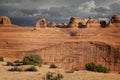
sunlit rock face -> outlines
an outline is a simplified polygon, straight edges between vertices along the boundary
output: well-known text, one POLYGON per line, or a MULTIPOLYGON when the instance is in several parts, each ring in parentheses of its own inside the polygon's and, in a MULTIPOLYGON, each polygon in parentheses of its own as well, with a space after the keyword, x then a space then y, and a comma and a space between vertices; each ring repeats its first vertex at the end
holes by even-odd
POLYGON ((36 53, 42 56, 44 63, 45 64, 55 64, 61 67, 68 69, 85 69, 85 65, 90 62, 94 62, 98 64, 101 64, 105 66, 112 71, 120 71, 120 48, 118 47, 114 47, 105 43, 97 42, 87 42, 81 41, 83 42, 65 42, 64 44, 60 44, 49 47, 43 49, 37 50, 37 52, 36 53))
POLYGON ((120 27, 120 16, 119 15, 115 15, 113 16, 112 16, 111 20, 109 22, 108 26, 111 27, 120 27))
POLYGON ((48 64, 46 65, 55 64, 61 68, 70 69, 85 69, 85 65, 90 62, 95 62, 95 63, 104 65, 112 71, 115 71, 120 72, 120 27, 116 27, 119 26, 119 16, 113 16, 111 20, 109 21, 111 21, 110 25, 111 25, 118 28, 111 28, 105 24, 107 22, 103 21, 97 21, 92 23, 92 22, 90 22, 95 20, 90 17, 89 18, 89 28, 86 27, 86 23, 84 19, 78 18, 74 18, 76 17, 71 18, 69 24, 63 23, 65 24, 57 24, 53 22, 48 22, 43 18, 39 18, 37 22, 36 23, 35 27, 27 27, 12 25, 6 25, 9 27, 4 27, 7 26, 2 24, 8 23, 10 24, 9 18, 5 18, 5 22, 2 17, 0 21, 2 23, 0 26, 0 56, 2 56, 6 59, 12 59, 14 62, 14 59, 21 59, 25 56, 32 54, 37 54, 41 56, 43 60, 43 64, 48 64), (105 27, 109 27, 107 28, 101 28, 101 24, 105 27), (78 28, 82 26, 84 26, 84 28, 78 28), (39 30, 34 30, 34 29, 38 29, 39 30), (42 22, 43 24, 40 23, 42 22))
POLYGON ((100 21, 96 19, 92 19, 94 18, 91 16, 90 16, 86 24, 87 24, 87 28, 97 28, 95 27, 100 28, 101 26, 100 21))
POLYGON ((85 19, 82 18, 72 17, 71 16, 70 21, 68 25, 68 27, 72 28, 76 28, 83 27, 86 25, 85 19))
POLYGON ((38 29, 43 27, 44 28, 48 27, 47 26, 47 23, 45 18, 39 18, 36 23, 35 25, 35 29, 38 29), (42 22, 42 26, 41 24, 42 22))
POLYGON ((0 25, 10 25, 11 23, 10 19, 6 16, 0 16, 0 25))

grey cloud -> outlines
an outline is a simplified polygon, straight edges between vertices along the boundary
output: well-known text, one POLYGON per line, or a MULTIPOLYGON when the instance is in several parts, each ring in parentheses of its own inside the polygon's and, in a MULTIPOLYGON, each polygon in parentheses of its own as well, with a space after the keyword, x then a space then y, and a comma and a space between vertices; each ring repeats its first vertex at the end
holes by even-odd
POLYGON ((77 17, 81 17, 86 18, 90 15, 95 17, 96 18, 109 18, 111 15, 116 14, 120 15, 120 3, 119 5, 120 0, 114 0, 116 1, 110 0, 0 0, 0 15, 5 15, 10 17, 15 24, 28 25, 33 25, 37 19, 37 18, 41 17, 45 17, 46 19, 50 21, 63 22, 63 21, 68 22, 68 19, 73 16, 77 17))

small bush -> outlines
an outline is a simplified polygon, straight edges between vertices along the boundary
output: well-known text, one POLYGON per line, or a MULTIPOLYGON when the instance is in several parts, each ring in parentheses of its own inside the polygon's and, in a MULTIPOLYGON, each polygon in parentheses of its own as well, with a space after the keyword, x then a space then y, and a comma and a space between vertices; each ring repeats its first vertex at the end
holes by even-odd
POLYGON ((55 64, 51 64, 49 68, 58 68, 55 64))
POLYGON ((59 73, 55 74, 57 73, 50 72, 47 72, 45 76, 44 78, 43 76, 43 80, 61 80, 63 77, 63 75, 59 73))
POLYGON ((87 64, 86 65, 86 69, 90 71, 96 71, 96 64, 92 62, 87 64))
POLYGON ((10 71, 24 71, 22 69, 17 67, 13 67, 13 68, 7 70, 10 71))
POLYGON ((11 62, 7 62, 7 64, 5 65, 9 66, 13 66, 15 65, 11 62))
POLYGON ((107 73, 110 71, 105 67, 99 64, 97 66, 95 63, 91 62, 91 63, 86 64, 86 69, 90 71, 100 72, 107 73))
POLYGON ((35 66, 33 66, 31 67, 26 69, 25 71, 38 71, 35 66))
POLYGON ((23 58, 23 64, 26 65, 30 65, 41 66, 42 62, 42 60, 40 56, 38 55, 30 55, 23 58))
POLYGON ((3 62, 4 60, 4 58, 2 57, 0 57, 0 61, 3 62))

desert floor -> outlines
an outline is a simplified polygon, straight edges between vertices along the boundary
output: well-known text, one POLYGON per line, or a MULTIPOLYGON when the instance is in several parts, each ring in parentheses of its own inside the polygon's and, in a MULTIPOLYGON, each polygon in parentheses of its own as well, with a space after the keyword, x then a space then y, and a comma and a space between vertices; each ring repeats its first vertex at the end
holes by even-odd
MULTIPOLYGON (((42 78, 44 77, 45 73, 50 72, 54 72, 63 74, 64 78, 61 80, 120 80, 120 74, 116 73, 105 73, 107 74, 103 73, 91 72, 83 70, 77 71, 76 71, 73 73, 68 73, 64 72, 67 70, 61 69, 50 69, 49 66, 43 65, 41 66, 43 67, 35 67, 39 70, 36 72, 11 72, 7 70, 9 69, 14 66, 6 66, 6 62, 0 62, 0 80, 43 80, 42 78)), ((22 68, 28 67, 26 66, 19 66, 22 68)))

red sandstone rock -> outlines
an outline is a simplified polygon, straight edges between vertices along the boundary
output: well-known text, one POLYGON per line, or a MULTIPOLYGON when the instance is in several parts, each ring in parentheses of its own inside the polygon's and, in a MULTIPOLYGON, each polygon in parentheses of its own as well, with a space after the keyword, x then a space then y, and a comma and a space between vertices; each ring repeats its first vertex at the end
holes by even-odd
POLYGON ((88 28, 93 28, 100 27, 101 26, 100 21, 92 18, 92 16, 90 16, 89 19, 86 24, 88 28))
MULTIPOLYGON (((30 27, 0 27, 0 56, 2 56, 6 58, 21 59, 25 56, 31 54, 38 54, 42 57, 44 64, 49 64, 53 63, 63 68, 71 69, 72 68, 81 69, 85 69, 85 64, 89 63, 90 62, 96 62, 97 64, 101 64, 107 67, 112 71, 116 71, 120 72, 120 28, 108 28, 104 29, 98 28, 100 29, 92 28, 76 29, 66 28, 68 29, 56 28, 51 28, 43 29, 39 32, 35 31, 31 31, 34 29, 30 27), (74 32, 77 32, 77 35, 73 36, 70 36, 69 32, 73 31, 74 30, 74 32)), ((119 22, 119 18, 116 18, 116 15, 114 19, 114 16, 111 21, 112 24, 117 23, 119 22)), ((36 23, 36 29, 40 28, 40 22, 43 20, 44 23, 47 20, 41 19, 36 23)), ((75 23, 75 28, 78 28, 79 24, 79 18, 78 21, 77 21, 73 19, 73 22, 69 22, 71 23, 75 23), (76 25, 77 22, 77 27, 76 25)), ((74 28, 74 24, 70 24, 72 28, 74 28)), ((103 22, 100 23, 104 23, 104 20, 103 22)))
POLYGON ((70 21, 68 25, 68 27, 73 28, 77 28, 83 26, 87 25, 86 24, 85 20, 81 18, 72 17, 71 16, 70 21))
POLYGON ((54 28, 55 28, 57 24, 54 22, 47 22, 47 27, 54 28))
POLYGON ((6 16, 0 16, 0 24, 3 25, 10 25, 11 23, 10 19, 6 16))
POLYGON ((42 27, 45 28, 47 27, 47 23, 45 18, 39 18, 36 23, 35 25, 35 29, 38 29, 42 27), (40 24, 42 21, 43 26, 40 24))
POLYGON ((120 16, 119 15, 116 15, 112 16, 111 20, 109 22, 108 27, 120 27, 120 16))

